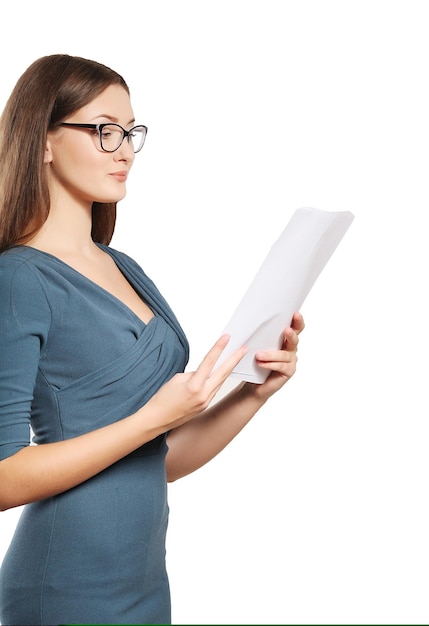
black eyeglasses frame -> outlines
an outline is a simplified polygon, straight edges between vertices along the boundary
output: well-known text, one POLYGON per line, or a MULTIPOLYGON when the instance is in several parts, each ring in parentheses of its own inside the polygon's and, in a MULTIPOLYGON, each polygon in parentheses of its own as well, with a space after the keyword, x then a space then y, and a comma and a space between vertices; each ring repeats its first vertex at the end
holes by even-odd
POLYGON ((118 124, 112 122, 96 124, 90 124, 72 123, 64 122, 60 124, 60 126, 80 128, 86 129, 97 130, 99 137, 100 146, 103 151, 108 153, 112 153, 118 150, 121 146, 125 138, 130 142, 130 137, 132 132, 136 129, 144 129, 143 140, 141 145, 138 150, 134 152, 135 154, 141 151, 145 142, 146 137, 147 133, 147 126, 143 125, 138 125, 133 127, 128 131, 118 124), (119 145, 113 150, 108 150, 103 147, 102 138, 102 131, 105 126, 116 126, 121 129, 123 133, 123 137, 119 145))

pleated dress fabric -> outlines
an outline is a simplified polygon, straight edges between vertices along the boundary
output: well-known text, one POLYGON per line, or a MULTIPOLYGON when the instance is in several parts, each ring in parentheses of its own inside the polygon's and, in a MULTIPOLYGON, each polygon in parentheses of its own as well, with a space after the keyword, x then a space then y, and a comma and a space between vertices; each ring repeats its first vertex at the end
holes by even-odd
MULTIPOLYGON (((30 432, 36 445, 69 439, 118 421, 132 414, 145 404, 158 389, 175 374, 184 370, 189 356, 187 339, 173 312, 154 284, 133 259, 109 247, 100 245, 101 249, 111 256, 125 277, 153 311, 154 316, 146 325, 121 301, 54 256, 25 246, 17 246, 0 255, 0 461, 30 444, 30 432)), ((162 434, 89 480, 61 494, 25 506, 0 571, 0 621, 3 626, 70 624, 169 624, 171 620, 169 584, 165 560, 165 543, 168 520, 168 510, 165 456, 167 451, 166 436, 162 434)))

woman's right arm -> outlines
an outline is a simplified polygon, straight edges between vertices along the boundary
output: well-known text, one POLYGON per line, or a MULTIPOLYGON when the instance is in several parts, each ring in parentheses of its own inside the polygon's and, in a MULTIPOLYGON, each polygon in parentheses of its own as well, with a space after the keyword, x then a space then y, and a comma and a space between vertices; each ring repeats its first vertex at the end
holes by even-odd
POLYGON ((48 339, 51 320, 50 306, 37 273, 24 263, 1 256, 0 264, 0 509, 4 510, 61 493, 87 480, 154 438, 188 421, 205 409, 245 352, 238 351, 211 375, 211 371, 228 340, 225 335, 214 345, 195 372, 177 374, 169 381, 143 406, 135 413, 106 426, 70 439, 30 446, 30 412, 41 352, 48 339))
POLYGON ((38 445, 27 445, 12 455, 0 461, 0 511, 55 495, 74 487, 95 475, 164 431, 162 426, 148 426, 144 417, 137 413, 110 425, 68 440, 38 445))
POLYGON ((239 350, 226 360, 224 364, 211 374, 211 370, 225 347, 228 339, 225 335, 211 349, 195 372, 177 374, 168 382, 136 413, 117 422, 74 438, 58 442, 33 446, 27 445, 0 462, 0 510, 4 510, 61 493, 87 480, 157 436, 188 421, 201 413, 209 404, 226 379, 245 353, 245 349, 239 350))

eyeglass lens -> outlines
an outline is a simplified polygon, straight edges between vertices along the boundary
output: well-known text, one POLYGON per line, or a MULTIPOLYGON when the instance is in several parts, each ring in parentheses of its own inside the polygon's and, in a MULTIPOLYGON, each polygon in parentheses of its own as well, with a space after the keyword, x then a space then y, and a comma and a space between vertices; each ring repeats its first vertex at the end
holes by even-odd
MULTIPOLYGON (((100 134, 101 148, 106 151, 112 152, 118 149, 122 142, 124 137, 123 129, 119 126, 115 124, 107 124, 102 127, 100 134)), ((146 136, 146 129, 142 126, 136 126, 125 140, 128 140, 131 144, 135 153, 139 151, 142 147, 146 136)))

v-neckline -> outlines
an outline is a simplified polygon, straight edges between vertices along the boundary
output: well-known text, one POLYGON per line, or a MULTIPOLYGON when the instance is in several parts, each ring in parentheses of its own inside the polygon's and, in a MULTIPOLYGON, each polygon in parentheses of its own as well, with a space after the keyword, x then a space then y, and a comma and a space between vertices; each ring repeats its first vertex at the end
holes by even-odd
POLYGON ((35 247, 24 244, 16 247, 23 247, 40 254, 45 255, 74 273, 89 284, 104 294, 112 300, 121 306, 124 310, 146 328, 155 319, 156 314, 152 307, 148 303, 144 297, 144 295, 124 272, 117 262, 115 258, 110 252, 107 246, 102 247, 98 244, 96 244, 99 249, 110 257, 119 271, 131 287, 144 302, 152 313, 152 317, 146 322, 138 315, 122 300, 93 280, 59 257, 53 254, 35 247))

